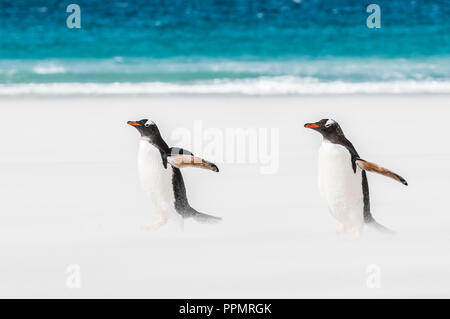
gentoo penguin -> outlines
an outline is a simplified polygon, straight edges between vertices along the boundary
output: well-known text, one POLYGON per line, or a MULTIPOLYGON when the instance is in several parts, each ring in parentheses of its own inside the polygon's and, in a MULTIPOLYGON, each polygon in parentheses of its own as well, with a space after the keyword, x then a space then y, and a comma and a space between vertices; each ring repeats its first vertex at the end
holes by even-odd
POLYGON ((183 219, 192 217, 195 221, 210 223, 219 222, 221 218, 201 213, 192 208, 189 203, 187 198, 185 186, 181 172, 179 168, 189 166, 202 168, 218 172, 219 170, 217 166, 200 158, 196 157, 190 152, 180 148, 169 148, 167 144, 162 138, 158 128, 154 122, 146 119, 138 121, 128 121, 127 124, 136 128, 141 135, 138 153, 138 171, 141 185, 145 193, 148 195, 160 217, 157 221, 146 227, 151 229, 155 229, 166 223, 168 219, 174 219, 179 221, 181 228, 183 225, 183 219))
POLYGON ((337 122, 331 119, 324 119, 315 123, 308 123, 304 125, 307 128, 312 129, 320 133, 323 137, 323 141, 319 151, 319 173, 318 179, 320 192, 322 197, 326 202, 330 212, 341 224, 338 229, 339 232, 346 231, 352 231, 358 235, 364 223, 365 223, 381 231, 388 232, 392 232, 387 228, 376 222, 371 213, 370 208, 369 189, 366 171, 378 173, 396 180, 405 185, 408 185, 404 178, 382 167, 361 158, 352 144, 345 136, 341 128, 337 122))

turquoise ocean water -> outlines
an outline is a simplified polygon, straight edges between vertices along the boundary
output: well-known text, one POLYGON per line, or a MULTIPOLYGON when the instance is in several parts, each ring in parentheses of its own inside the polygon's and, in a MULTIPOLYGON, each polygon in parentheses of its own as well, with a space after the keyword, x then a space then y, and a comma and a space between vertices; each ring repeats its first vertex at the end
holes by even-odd
POLYGON ((126 0, 96 1, 22 0, 10 1, 0 0, 0 95, 35 94, 206 94, 211 93, 254 94, 425 93, 450 93, 450 1, 400 0, 367 1, 347 0, 224 0, 162 1, 126 0), (75 2, 81 7, 81 29, 69 29, 66 25, 66 6, 75 2), (368 29, 366 8, 372 2, 381 7, 381 29, 368 29))

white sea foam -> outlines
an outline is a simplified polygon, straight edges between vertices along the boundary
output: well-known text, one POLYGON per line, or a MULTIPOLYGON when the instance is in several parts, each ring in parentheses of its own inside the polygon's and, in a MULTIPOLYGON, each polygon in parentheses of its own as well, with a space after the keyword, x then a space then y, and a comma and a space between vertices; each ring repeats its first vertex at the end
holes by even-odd
POLYGON ((33 68, 33 72, 37 74, 52 74, 65 73, 66 71, 66 69, 62 66, 51 64, 47 65, 38 65, 33 68))
POLYGON ((326 81, 365 81, 369 79, 373 81, 400 81, 413 80, 420 81, 428 79, 435 80, 442 80, 449 79, 450 60, 448 56, 423 59, 336 58, 309 59, 305 58, 291 58, 270 60, 236 59, 201 58, 172 58, 164 59, 134 58, 117 56, 113 58, 99 59, 58 59, 36 60, 0 60, 0 73, 4 73, 12 68, 18 70, 24 74, 49 74, 53 73, 82 74, 94 79, 97 74, 110 74, 112 82, 117 74, 137 74, 140 80, 142 74, 159 76, 167 74, 173 75, 183 73, 183 78, 187 77, 193 80, 201 80, 203 76, 208 75, 202 79, 220 78, 222 74, 227 74, 234 78, 256 77, 261 76, 271 77, 284 76, 301 77, 299 78, 314 77, 326 81))
POLYGON ((217 80, 182 83, 151 82, 143 83, 52 83, 38 84, 34 83, 26 84, 0 84, 0 95, 7 95, 11 96, 20 95, 155 95, 174 94, 201 95, 208 94, 265 95, 310 95, 333 94, 406 94, 428 94, 435 93, 446 94, 450 93, 450 81, 402 81, 380 82, 343 82, 339 81, 329 82, 321 82, 313 78, 306 78, 302 79, 291 77, 263 77, 250 79, 230 80, 217 80))

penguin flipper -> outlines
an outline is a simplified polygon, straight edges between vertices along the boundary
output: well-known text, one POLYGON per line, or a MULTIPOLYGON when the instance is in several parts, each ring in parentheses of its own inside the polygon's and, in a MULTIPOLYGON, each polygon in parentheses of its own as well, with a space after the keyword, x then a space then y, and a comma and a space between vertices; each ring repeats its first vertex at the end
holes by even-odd
POLYGON ((391 178, 407 186, 408 184, 406 180, 404 178, 397 174, 393 172, 374 163, 373 163, 359 158, 355 160, 356 165, 363 170, 380 174, 391 178))
POLYGON ((187 167, 194 167, 206 169, 216 172, 220 172, 219 171, 218 167, 214 164, 203 159, 192 155, 187 155, 183 154, 185 155, 170 155, 167 157, 167 161, 173 166, 178 168, 187 167))

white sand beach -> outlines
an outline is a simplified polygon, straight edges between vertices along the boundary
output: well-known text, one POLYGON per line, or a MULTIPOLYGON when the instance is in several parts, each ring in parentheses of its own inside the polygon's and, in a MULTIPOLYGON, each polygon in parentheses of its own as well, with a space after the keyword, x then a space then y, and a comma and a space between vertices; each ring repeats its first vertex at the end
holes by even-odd
POLYGON ((448 207, 450 171, 449 95, 349 95, 273 97, 212 96, 131 96, 1 97, 0 102, 0 193, 1 197, 0 242, 0 297, 79 298, 290 298, 335 297, 339 298, 450 297, 450 212, 448 207), (338 224, 328 212, 317 188, 317 153, 322 138, 316 133, 302 127, 304 123, 331 117, 337 120, 362 157, 394 170, 408 180, 408 187, 382 176, 369 174, 372 214, 381 223, 397 232, 392 238, 367 228, 360 239, 342 238, 335 233, 338 224), (125 122, 149 117, 157 124, 168 144, 187 148, 220 166, 220 173, 190 168, 182 169, 191 205, 199 211, 223 217, 223 222, 216 225, 203 225, 188 219, 182 233, 173 222, 154 232, 141 229, 158 217, 140 188, 136 168, 138 133, 125 122), (280 142, 271 145, 274 174, 260 174, 264 163, 235 163, 210 151, 214 136, 203 135, 203 149, 175 143, 176 132, 194 131, 200 123, 204 132, 225 132, 229 129, 278 129, 280 142), (69 265, 80 266, 80 288, 67 287, 69 265), (370 288, 367 283, 375 268, 380 288, 370 288))

